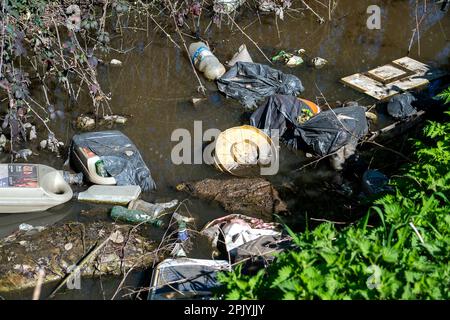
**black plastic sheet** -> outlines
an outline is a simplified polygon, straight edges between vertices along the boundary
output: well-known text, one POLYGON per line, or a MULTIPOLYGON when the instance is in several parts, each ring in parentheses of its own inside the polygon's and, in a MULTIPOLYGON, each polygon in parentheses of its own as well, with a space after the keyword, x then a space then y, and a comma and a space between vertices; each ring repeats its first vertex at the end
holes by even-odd
POLYGON ((404 119, 414 115, 417 111, 414 105, 417 100, 411 93, 403 93, 395 96, 390 99, 387 105, 387 111, 389 115, 396 119, 404 119))
POLYGON ((318 114, 301 124, 297 120, 303 109, 308 108, 306 104, 293 97, 275 95, 267 99, 265 103, 253 113, 250 119, 250 124, 264 130, 267 134, 271 135, 271 129, 278 129, 281 140, 289 146, 293 148, 298 149, 305 145, 311 148, 317 155, 324 156, 335 152, 344 146, 354 143, 368 133, 368 127, 364 107, 356 106, 343 107, 325 111, 318 114))
POLYGON ((227 96, 238 100, 247 108, 252 109, 257 107, 257 102, 262 100, 266 97, 276 94, 293 95, 297 95, 304 91, 301 81, 296 76, 283 73, 266 65, 247 62, 237 62, 227 73, 217 80, 219 90, 227 96))

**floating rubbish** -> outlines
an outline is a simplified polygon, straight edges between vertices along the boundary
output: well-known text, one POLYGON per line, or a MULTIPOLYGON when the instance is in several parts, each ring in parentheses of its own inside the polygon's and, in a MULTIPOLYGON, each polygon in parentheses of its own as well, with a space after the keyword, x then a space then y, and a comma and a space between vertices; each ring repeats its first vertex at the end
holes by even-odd
POLYGON ((280 225, 275 223, 267 223, 260 219, 248 217, 248 216, 237 214, 232 214, 227 216, 213 220, 206 225, 201 232, 203 234, 207 236, 212 242, 213 247, 217 248, 220 237, 223 237, 226 250, 233 258, 235 255, 236 249, 246 243, 257 239, 263 236, 281 236, 280 225))
POLYGON ((117 115, 105 115, 102 119, 102 120, 117 124, 125 124, 127 122, 127 118, 123 116, 117 115))
POLYGON ((77 168, 81 168, 84 174, 88 177, 90 181, 97 184, 108 185, 115 185, 116 181, 114 177, 109 176, 105 168, 104 167, 104 163, 99 156, 94 153, 87 147, 77 147, 74 152, 73 155, 76 160, 78 164, 77 168))
POLYGON ((392 188, 388 185, 389 181, 389 178, 378 170, 368 170, 363 174, 362 181, 362 188, 364 192, 368 195, 373 195, 378 194, 392 190, 392 188))
POLYGON ((117 230, 111 234, 110 239, 113 243, 119 244, 123 243, 125 239, 121 231, 117 230))
POLYGON ((33 154, 32 150, 28 149, 22 149, 14 153, 14 159, 24 159, 26 161, 29 159, 27 158, 33 154))
POLYGON ((280 136, 286 144, 292 148, 297 149, 301 144, 299 140, 301 137, 300 131, 295 130, 295 128, 306 122, 321 111, 319 107, 314 103, 305 99, 301 99, 288 95, 273 95, 266 100, 250 117, 250 124, 270 134, 271 130, 278 130, 280 136), (287 132, 289 127, 293 126, 294 128, 293 134, 287 132))
POLYGON ((241 6, 247 1, 245 0, 214 0, 214 4, 213 8, 214 12, 222 14, 229 14, 233 12, 241 6))
POLYGON ((210 50, 206 44, 202 42, 192 43, 189 47, 189 51, 192 62, 197 69, 204 74, 205 77, 210 80, 215 80, 219 78, 226 72, 225 68, 210 50))
POLYGON ((40 147, 42 150, 47 149, 51 151, 52 152, 58 152, 60 147, 61 147, 65 144, 64 143, 59 141, 55 138, 53 134, 49 133, 48 137, 46 140, 42 140, 40 143, 40 147))
MULTIPOLYGON (((76 125, 77 129, 81 130, 86 131, 92 130, 96 126, 96 122, 94 118, 84 115, 80 115, 76 120, 76 125)), ((106 122, 110 124, 124 124, 128 121, 127 117, 118 115, 105 115, 99 120, 99 124, 102 125, 106 122)))
POLYGON ((320 57, 316 57, 312 59, 311 62, 316 69, 320 69, 324 67, 328 62, 327 60, 320 57))
POLYGON ((120 206, 114 206, 111 211, 111 218, 129 223, 143 223, 152 225, 156 227, 162 227, 164 224, 162 220, 156 219, 153 216, 149 215, 142 211, 138 210, 128 209, 124 207, 120 206))
POLYGON ((94 128, 96 124, 95 119, 92 118, 88 116, 79 116, 76 120, 76 125, 77 129, 84 130, 90 130, 94 128))
POLYGON ((247 109, 253 109, 257 107, 257 103, 274 94, 282 94, 295 96, 304 91, 301 81, 296 76, 283 73, 266 65, 247 62, 237 62, 227 73, 217 80, 218 89, 227 96, 239 100, 247 109))
POLYGON ((97 184, 110 185, 117 184, 118 186, 135 185, 139 185, 143 191, 149 191, 157 188, 152 178, 150 171, 143 160, 137 148, 128 137, 119 131, 101 131, 99 132, 92 132, 75 135, 72 140, 72 144, 70 148, 71 162, 73 167, 83 172, 90 181, 97 184))
POLYGON ((151 217, 156 218, 162 215, 166 210, 174 207, 178 204, 178 200, 173 200, 169 202, 163 203, 149 203, 145 201, 139 199, 129 203, 128 208, 129 209, 142 211, 151 217))
POLYGON ((227 64, 228 67, 231 67, 239 61, 240 62, 248 62, 253 63, 253 61, 249 53, 245 44, 242 44, 239 48, 237 52, 234 54, 232 58, 227 64))
POLYGON ((287 65, 289 67, 295 67, 300 65, 303 64, 304 60, 299 56, 295 55, 291 53, 287 53, 286 51, 282 50, 276 54, 271 60, 274 61, 281 61, 287 65))
POLYGON ((181 258, 167 259, 158 264, 153 272, 148 296, 148 300, 186 299, 212 299, 212 291, 220 285, 217 279, 217 273, 220 271, 227 271, 231 268, 228 262, 224 260, 211 260, 181 258))
POLYGON ((112 59, 110 62, 111 65, 114 66, 122 66, 122 61, 121 61, 117 59, 112 59))
POLYGON ((253 175, 254 168, 259 175, 261 167, 269 165, 276 159, 278 150, 271 138, 262 131, 252 126, 246 125, 242 126, 230 128, 220 133, 216 141, 214 152, 214 161, 215 165, 219 170, 239 176, 244 176, 253 175))
POLYGON ((83 177, 84 177, 83 173, 72 173, 67 171, 63 171, 63 177, 66 182, 71 185, 82 185, 83 183, 83 177))
POLYGON ((45 228, 44 226, 33 226, 29 224, 25 223, 23 223, 19 225, 18 229, 21 231, 27 232, 27 233, 31 231, 35 231, 40 232, 46 229, 45 228))
POLYGON ((7 139, 5 135, 3 134, 1 134, 0 137, 0 151, 1 153, 4 149, 7 143, 7 139))
POLYGON ((191 101, 193 105, 196 105, 201 102, 206 100, 206 98, 192 98, 191 101))
POLYGON ((136 200, 139 196, 141 192, 141 188, 138 186, 114 186, 98 185, 94 185, 90 187, 89 186, 88 190, 81 192, 76 196, 79 201, 87 202, 109 204, 128 205, 131 201, 136 200))
POLYGON ((390 63, 363 73, 358 73, 342 78, 340 81, 356 90, 368 95, 378 100, 385 101, 397 94, 410 90, 429 85, 431 81, 441 78, 448 74, 447 71, 434 69, 430 66, 408 57, 404 57, 399 59, 395 60, 390 63))
POLYGON ((395 96, 390 99, 387 105, 387 111, 389 115, 398 120, 402 120, 407 118, 417 113, 417 109, 413 106, 417 104, 417 99, 410 93, 403 93, 395 96))
POLYGON ((176 212, 175 211, 172 217, 176 220, 178 224, 178 228, 177 232, 179 241, 183 242, 189 239, 189 236, 187 230, 187 223, 193 221, 193 218, 186 217, 181 215, 176 212))
POLYGON ((33 125, 30 129, 29 136, 29 140, 33 140, 37 139, 36 127, 34 126, 33 125))
POLYGON ((285 61, 286 66, 291 67, 296 67, 302 64, 303 64, 304 60, 301 57, 293 55, 289 58, 288 58, 286 62, 285 61))
POLYGON ((69 201, 73 195, 72 190, 63 177, 62 172, 51 167, 39 164, 0 164, 0 213, 14 213, 42 211, 69 201))
POLYGON ((366 110, 365 114, 366 118, 374 122, 377 122, 378 118, 378 117, 375 113, 371 112, 367 112, 366 110))

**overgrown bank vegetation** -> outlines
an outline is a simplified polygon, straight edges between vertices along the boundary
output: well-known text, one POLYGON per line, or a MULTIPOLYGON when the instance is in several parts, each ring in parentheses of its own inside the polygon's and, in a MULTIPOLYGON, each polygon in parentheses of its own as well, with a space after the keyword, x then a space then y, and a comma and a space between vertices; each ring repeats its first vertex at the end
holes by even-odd
MULTIPOLYGON (((197 37, 213 24, 219 26, 230 17, 224 5, 213 5, 214 2, 207 2, 195 0, 177 1, 167 0, 85 0, 81 1, 71 0, 60 1, 34 0, 0 0, 0 102, 3 107, 0 149, 10 152, 15 157, 21 153, 16 151, 27 145, 27 141, 35 139, 40 132, 45 133, 46 147, 56 153, 61 145, 52 130, 52 121, 63 117, 66 111, 55 105, 53 98, 55 92, 65 92, 70 102, 71 107, 75 107, 80 96, 85 95, 91 98, 91 111, 97 118, 113 114, 109 104, 113 93, 104 91, 97 73, 97 65, 109 62, 105 60, 108 52, 127 53, 123 48, 115 48, 113 44, 115 39, 123 37, 128 32, 140 31, 147 34, 157 32, 169 39, 171 44, 181 49, 184 41, 181 31, 191 37, 197 37), (210 22, 205 30, 200 28, 200 20, 203 15, 210 22), (179 37, 173 36, 176 30, 179 37)), ((288 10, 292 4, 290 0, 256 0, 251 2, 253 6, 259 5, 282 19, 284 10, 288 10)))
MULTIPOLYGON (((450 299, 450 293, 450 124, 449 119, 450 111, 446 111, 441 122, 430 122, 425 126, 422 137, 418 140, 413 141, 415 149, 413 157, 414 162, 404 167, 400 174, 392 178, 391 183, 394 187, 395 191, 376 200, 364 219, 358 224, 339 230, 331 223, 323 223, 315 229, 298 234, 289 231, 298 249, 281 253, 274 264, 252 276, 242 274, 238 267, 233 273, 224 273, 219 276, 225 288, 225 298, 230 299, 450 299)), ((439 97, 450 103, 450 95, 448 91, 439 97)))

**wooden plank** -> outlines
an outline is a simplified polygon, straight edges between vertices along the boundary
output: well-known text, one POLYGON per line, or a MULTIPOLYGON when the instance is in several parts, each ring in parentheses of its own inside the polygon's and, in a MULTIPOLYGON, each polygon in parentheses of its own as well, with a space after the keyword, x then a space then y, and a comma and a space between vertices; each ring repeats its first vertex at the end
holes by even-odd
POLYGON ((421 76, 430 81, 437 79, 446 75, 447 72, 438 69, 434 69, 430 66, 409 57, 404 57, 393 61, 393 64, 404 68, 413 72, 419 76, 421 76))
POLYGON ((365 141, 373 141, 379 137, 383 140, 390 139, 402 134, 411 128, 419 123, 424 120, 425 111, 421 110, 415 114, 408 118, 403 120, 399 120, 376 131, 371 133, 371 135, 365 141))
POLYGON ((402 91, 406 91, 416 89, 425 86, 429 84, 428 80, 422 76, 421 76, 414 75, 409 77, 393 82, 388 85, 392 90, 402 91))
POLYGON ((341 81, 345 84, 353 88, 354 89, 366 94, 378 100, 383 100, 388 97, 392 96, 400 92, 399 91, 385 86, 384 84, 364 75, 359 73, 346 77, 342 78, 341 81))
POLYGON ((358 73, 341 79, 344 84, 349 86, 380 101, 386 100, 395 95, 402 92, 419 88, 428 85, 430 81, 440 78, 448 74, 447 72, 437 69, 433 69, 428 65, 408 57, 403 57, 383 66, 368 71, 366 75, 362 73, 358 73))
POLYGON ((401 69, 395 67, 392 65, 388 64, 368 71, 367 74, 369 77, 373 78, 378 81, 383 83, 387 83, 392 82, 399 79, 407 76, 408 74, 407 72, 401 69))
POLYGON ((394 60, 392 63, 395 65, 401 66, 402 67, 415 73, 421 74, 422 75, 432 68, 429 68, 431 67, 427 65, 409 57, 406 56, 399 59, 394 60))

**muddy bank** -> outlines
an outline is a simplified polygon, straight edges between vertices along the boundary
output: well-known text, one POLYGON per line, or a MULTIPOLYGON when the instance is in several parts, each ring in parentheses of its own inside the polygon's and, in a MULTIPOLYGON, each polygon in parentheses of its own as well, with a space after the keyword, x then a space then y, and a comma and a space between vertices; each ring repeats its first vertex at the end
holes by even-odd
POLYGON ((102 246, 80 269, 80 275, 90 277, 122 274, 132 267, 137 270, 147 268, 156 260, 160 258, 155 250, 158 244, 141 235, 139 230, 128 225, 120 225, 109 222, 67 222, 67 223, 50 226, 44 229, 36 228, 26 231, 19 231, 6 238, 0 240, 0 292, 6 292, 34 287, 38 278, 39 269, 43 269, 45 273, 44 283, 59 281, 69 273, 71 269, 96 248, 102 246))
POLYGON ((226 211, 233 213, 237 213, 272 221, 272 214, 287 214, 288 210, 287 206, 279 196, 278 192, 270 182, 262 178, 246 179, 241 179, 235 178, 225 180, 211 179, 207 179, 197 182, 188 182, 177 185, 177 190, 187 192, 193 196, 201 199, 218 202, 226 211))

